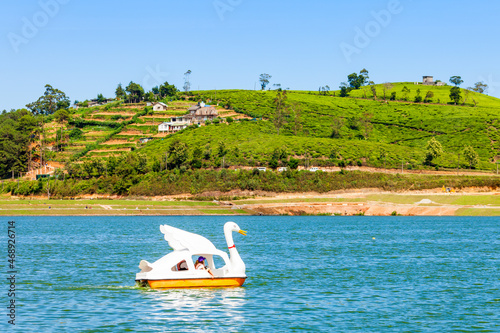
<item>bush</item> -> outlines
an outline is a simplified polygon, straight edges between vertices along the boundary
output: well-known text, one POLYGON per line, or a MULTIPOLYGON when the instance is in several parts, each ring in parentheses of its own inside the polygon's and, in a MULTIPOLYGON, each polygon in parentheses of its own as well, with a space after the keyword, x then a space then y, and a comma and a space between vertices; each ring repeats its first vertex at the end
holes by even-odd
POLYGON ((76 140, 82 138, 84 133, 83 132, 83 131, 78 128, 73 128, 69 133, 69 138, 73 140, 76 140))
POLYGON ((290 158, 290 159, 287 164, 288 164, 289 168, 295 170, 297 169, 299 164, 299 160, 294 158, 290 158))

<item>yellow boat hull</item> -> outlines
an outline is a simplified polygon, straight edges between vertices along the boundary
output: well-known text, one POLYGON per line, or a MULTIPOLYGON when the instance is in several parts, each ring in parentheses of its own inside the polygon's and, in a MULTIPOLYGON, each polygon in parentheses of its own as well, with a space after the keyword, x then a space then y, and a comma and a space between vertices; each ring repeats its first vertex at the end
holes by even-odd
POLYGON ((138 284, 144 285, 148 284, 150 288, 155 289, 178 288, 189 288, 212 287, 237 287, 242 286, 246 278, 213 278, 215 279, 207 278, 201 279, 177 279, 155 280, 140 280, 138 284))

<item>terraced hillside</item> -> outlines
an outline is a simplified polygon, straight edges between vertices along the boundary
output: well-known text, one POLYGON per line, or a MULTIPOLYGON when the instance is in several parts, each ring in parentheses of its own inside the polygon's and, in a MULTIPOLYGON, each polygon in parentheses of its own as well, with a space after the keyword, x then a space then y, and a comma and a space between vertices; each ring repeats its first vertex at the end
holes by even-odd
POLYGON ((50 157, 61 163, 71 160, 77 163, 91 159, 122 155, 132 151, 144 153, 150 160, 162 160, 173 141, 185 143, 187 148, 186 166, 196 159, 201 159, 200 167, 214 167, 235 165, 246 166, 267 166, 274 158, 280 166, 288 164, 290 158, 298 160, 301 165, 333 166, 352 165, 378 167, 416 169, 469 167, 463 156, 463 148, 470 145, 480 155, 476 169, 493 170, 500 159, 500 100, 486 95, 469 92, 459 105, 450 104, 449 87, 422 86, 411 83, 395 83, 385 87, 386 100, 383 85, 375 85, 376 99, 369 87, 352 91, 347 98, 338 97, 338 92, 321 93, 306 91, 287 91, 285 103, 286 107, 280 126, 277 121, 275 102, 277 91, 222 90, 216 92, 217 100, 212 101, 215 91, 193 92, 176 101, 169 102, 168 111, 154 111, 144 103, 134 104, 111 103, 104 106, 74 110, 67 124, 50 123, 45 126, 47 139, 55 144, 57 131, 64 127, 65 147, 50 157), (217 105, 220 118, 232 119, 196 128, 189 128, 173 135, 157 133, 158 125, 174 117, 186 114, 189 107, 202 100, 217 105), (434 137, 443 145, 443 153, 429 164, 425 164, 427 142, 434 137), (432 90, 432 101, 421 103, 388 99, 392 92, 396 92, 396 98, 415 99, 418 88, 422 97, 432 90), (141 138, 153 138, 147 143, 140 143, 141 138), (411 91, 403 96, 403 87, 411 91), (197 157, 192 156, 197 149, 197 157))
MULTIPOLYGON (((45 139, 47 144, 53 151, 51 159, 62 163, 72 160, 77 162, 95 158, 107 158, 111 156, 118 156, 142 147, 141 139, 148 138, 155 140, 161 140, 169 134, 158 132, 158 125, 175 117, 187 114, 187 109, 196 103, 192 101, 174 101, 170 103, 167 111, 153 111, 152 106, 146 106, 146 103, 130 104, 124 104, 120 102, 116 102, 97 107, 72 109, 71 120, 64 126, 53 121, 45 125, 45 139), (60 150, 56 148, 58 141, 61 141, 60 134, 63 127, 63 146, 60 150)), ((229 110, 222 107, 217 107, 221 120, 231 116, 235 118, 248 118, 248 116, 236 114, 233 110, 229 110)))

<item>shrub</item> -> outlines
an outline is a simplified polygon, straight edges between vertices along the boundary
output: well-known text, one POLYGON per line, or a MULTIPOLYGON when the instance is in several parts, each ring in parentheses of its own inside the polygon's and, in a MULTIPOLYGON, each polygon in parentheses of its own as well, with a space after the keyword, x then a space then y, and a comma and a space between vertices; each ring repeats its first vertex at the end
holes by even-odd
POLYGON ((297 169, 299 164, 299 160, 294 158, 290 158, 289 162, 288 160, 288 166, 291 167, 289 168, 294 170, 297 169))

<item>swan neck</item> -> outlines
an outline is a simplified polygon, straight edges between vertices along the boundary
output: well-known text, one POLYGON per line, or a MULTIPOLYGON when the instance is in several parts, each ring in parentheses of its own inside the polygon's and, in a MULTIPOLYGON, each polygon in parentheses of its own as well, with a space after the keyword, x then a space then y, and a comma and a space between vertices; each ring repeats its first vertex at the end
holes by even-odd
POLYGON ((233 240, 232 231, 225 229, 224 232, 226 240, 227 245, 229 249, 231 249, 235 248, 234 245, 235 245, 233 240))

